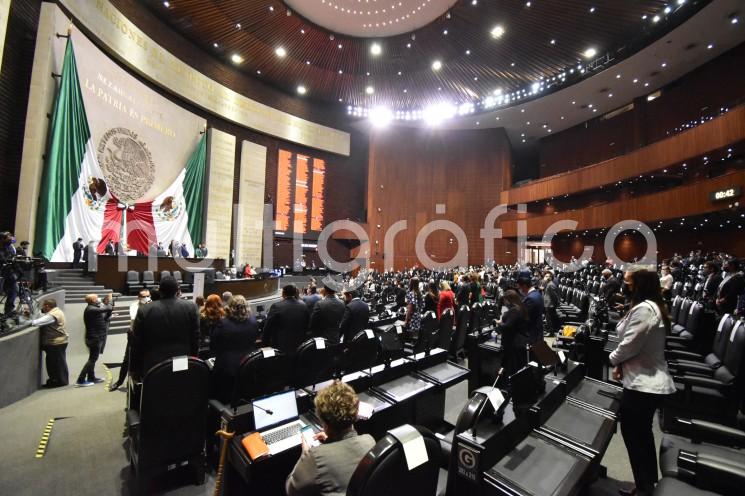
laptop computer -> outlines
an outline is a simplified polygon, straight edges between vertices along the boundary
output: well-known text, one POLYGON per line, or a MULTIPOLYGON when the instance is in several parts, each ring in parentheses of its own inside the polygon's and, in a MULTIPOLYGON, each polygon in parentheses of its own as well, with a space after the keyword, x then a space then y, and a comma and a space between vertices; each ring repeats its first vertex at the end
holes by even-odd
POLYGON ((295 390, 291 390, 251 401, 252 402, 255 425, 255 430, 259 432, 264 441, 273 455, 301 444, 301 429, 304 425, 299 419, 295 390))

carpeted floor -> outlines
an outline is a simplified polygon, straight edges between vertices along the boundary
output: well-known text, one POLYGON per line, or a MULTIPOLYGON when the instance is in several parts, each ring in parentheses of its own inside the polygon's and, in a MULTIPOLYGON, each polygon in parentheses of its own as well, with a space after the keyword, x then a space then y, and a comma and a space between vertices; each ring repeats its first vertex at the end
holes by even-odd
MULTIPOLYGON (((21 401, 0 410, 0 468, 0 494, 17 496, 32 495, 82 496, 131 495, 131 475, 125 450, 123 438, 125 391, 108 392, 104 383, 87 388, 66 387, 52 390, 41 390, 21 401), (50 419, 56 419, 43 458, 35 458, 41 436, 50 419)), ((589 492, 593 495, 615 495, 620 482, 632 479, 625 449, 619 432, 614 437, 602 462, 608 469, 608 479, 602 479, 595 483, 589 492)), ((65 310, 71 338, 67 353, 71 384, 75 380, 88 355, 83 340, 82 315, 84 304, 70 304, 65 310)), ((214 479, 208 474, 206 483, 202 486, 191 485, 190 474, 177 471, 155 482, 152 488, 156 494, 183 495, 211 495, 214 487, 214 479)), ((119 364, 123 358, 126 335, 109 336, 105 351, 98 363, 96 374, 100 377, 107 378, 106 363, 119 364)), ((453 424, 466 398, 466 384, 462 383, 448 390, 446 401, 446 419, 453 424)), ((109 373, 116 379, 119 368, 112 368, 109 373)), ((658 429, 655 434, 659 443, 660 433, 658 429)))

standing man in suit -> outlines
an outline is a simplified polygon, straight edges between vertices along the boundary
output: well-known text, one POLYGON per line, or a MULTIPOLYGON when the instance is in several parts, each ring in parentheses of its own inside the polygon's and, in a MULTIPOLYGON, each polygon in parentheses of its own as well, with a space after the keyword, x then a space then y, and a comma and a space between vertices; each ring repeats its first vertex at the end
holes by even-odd
POLYGON ((745 278, 739 270, 740 267, 737 259, 731 258, 723 265, 724 273, 723 279, 718 288, 716 303, 717 309, 720 314, 734 313, 737 306, 738 298, 745 293, 745 278))
POLYGON ((707 308, 714 308, 719 286, 722 281, 722 276, 718 264, 713 261, 707 261, 704 265, 704 270, 707 276, 704 286, 703 293, 703 298, 707 308))
POLYGON ((109 294, 102 304, 97 294, 90 294, 85 297, 87 306, 84 311, 85 337, 85 342, 89 352, 89 356, 87 361, 80 373, 75 386, 82 387, 92 386, 105 380, 95 377, 95 365, 106 341, 107 326, 107 318, 112 314, 113 306, 108 303, 112 298, 109 294))
POLYGON ((345 343, 347 343, 359 332, 367 328, 370 312, 368 304, 360 299, 356 291, 348 290, 344 292, 344 299, 346 303, 345 310, 340 325, 340 333, 343 337, 345 343))
POLYGON ((601 275, 604 280, 603 284, 599 291, 599 296, 603 299, 609 304, 611 299, 615 294, 620 293, 621 285, 617 278, 613 274, 611 270, 606 268, 602 271, 601 275))
POLYGON ((543 326, 544 304, 543 297, 538 289, 533 286, 532 281, 532 275, 527 271, 518 274, 517 285, 520 293, 523 297, 523 303, 526 309, 528 316, 527 334, 531 344, 543 339, 543 326))
POLYGON ((310 317, 310 310, 304 301, 299 300, 297 288, 290 283, 282 288, 282 300, 273 304, 270 308, 265 322, 262 340, 263 344, 277 349, 288 355, 293 355, 299 346, 308 336, 307 330, 310 317))
POLYGON ((557 308, 561 304, 561 300, 558 288, 553 279, 553 275, 548 271, 544 276, 544 286, 543 299, 546 312, 546 320, 549 334, 554 335, 559 329, 559 320, 557 312, 557 308))
POLYGON ((312 284, 308 287, 309 294, 303 296, 302 300, 307 306, 310 312, 312 312, 316 303, 321 299, 321 296, 318 294, 316 286, 312 284))
POLYGON ((105 253, 106 255, 110 255, 112 256, 116 254, 116 251, 112 240, 109 240, 106 245, 105 248, 105 253))
POLYGON ((161 279, 159 287, 161 298, 157 301, 140 307, 135 318, 132 335, 131 374, 138 379, 142 379, 150 368, 162 361, 177 356, 197 356, 199 341, 199 320, 197 306, 192 302, 178 298, 179 285, 173 276, 167 276, 161 279))
POLYGON ((85 246, 82 241, 84 240, 80 237, 72 244, 73 250, 73 255, 72 268, 78 268, 85 246))
POLYGON ((337 298, 333 289, 324 285, 322 292, 323 298, 316 303, 310 318, 310 332, 313 337, 323 337, 335 344, 339 342, 339 327, 345 311, 345 306, 343 302, 337 298))

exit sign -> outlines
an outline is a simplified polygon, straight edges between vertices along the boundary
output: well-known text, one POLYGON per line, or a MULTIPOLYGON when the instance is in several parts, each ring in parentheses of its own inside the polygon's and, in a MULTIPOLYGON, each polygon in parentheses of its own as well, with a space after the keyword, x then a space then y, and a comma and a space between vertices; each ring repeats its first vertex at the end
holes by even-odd
POLYGON ((738 198, 742 192, 742 188, 739 186, 733 186, 735 187, 724 188, 710 193, 710 199, 712 202, 729 200, 731 199, 738 198))

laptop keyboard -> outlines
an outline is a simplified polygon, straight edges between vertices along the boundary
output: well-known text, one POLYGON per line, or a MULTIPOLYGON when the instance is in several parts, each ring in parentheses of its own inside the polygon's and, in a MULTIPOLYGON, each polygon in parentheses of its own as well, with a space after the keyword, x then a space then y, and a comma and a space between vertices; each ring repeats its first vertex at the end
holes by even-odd
POLYGON ((261 435, 267 445, 273 444, 283 440, 300 434, 301 428, 299 423, 295 422, 284 427, 270 433, 261 435))

